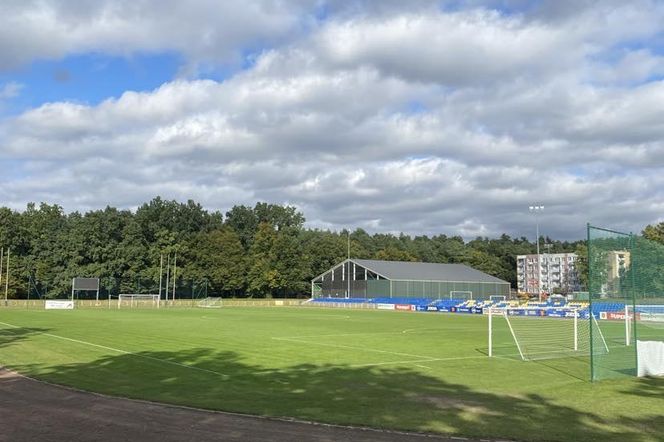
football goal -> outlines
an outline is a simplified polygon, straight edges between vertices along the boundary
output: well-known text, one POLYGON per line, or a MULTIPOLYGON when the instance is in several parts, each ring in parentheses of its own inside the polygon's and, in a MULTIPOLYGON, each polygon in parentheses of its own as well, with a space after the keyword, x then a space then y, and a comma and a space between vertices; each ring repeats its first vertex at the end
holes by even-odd
POLYGON ((625 343, 627 346, 636 345, 637 367, 637 376, 660 376, 664 375, 664 304, 657 305, 627 305, 625 308, 625 343))
POLYGON ((119 294, 117 300, 117 308, 160 308, 160 294, 119 294))
POLYGON ((452 290, 454 291, 450 291, 450 299, 454 299, 471 300, 473 299, 473 292, 471 291, 456 291, 452 290))
POLYGON ((626 305, 624 318, 625 328, 625 345, 632 345, 632 340, 636 338, 642 340, 664 340, 664 303, 657 305, 626 305), (638 322, 638 336, 634 337, 634 322, 638 322))
MULTIPOLYGON (((488 327, 489 357, 494 356, 496 339, 500 334, 502 338, 501 345, 510 340, 522 360, 537 360, 579 356, 588 356, 590 352, 590 327, 587 321, 592 321, 596 323, 596 319, 591 315, 589 319, 582 319, 578 310, 560 310, 556 312, 556 316, 543 316, 542 309, 516 308, 497 309, 491 308, 488 313, 488 327), (497 332, 502 329, 502 333, 497 332)), ((592 338, 608 353, 609 349, 604 338, 599 330, 599 335, 592 338)))
POLYGON ((206 297, 198 302, 197 306, 201 308, 221 308, 222 306, 222 298, 220 297, 206 297))

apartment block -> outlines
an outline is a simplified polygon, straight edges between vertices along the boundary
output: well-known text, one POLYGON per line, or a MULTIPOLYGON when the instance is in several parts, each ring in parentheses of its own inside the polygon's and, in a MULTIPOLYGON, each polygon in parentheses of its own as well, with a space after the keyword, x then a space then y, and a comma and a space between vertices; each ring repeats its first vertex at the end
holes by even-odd
POLYGON ((517 256, 517 288, 519 292, 526 292, 535 295, 539 294, 540 292, 553 293, 555 289, 560 289, 564 293, 568 293, 581 290, 578 273, 576 267, 577 254, 571 253, 557 253, 555 254, 545 253, 538 255, 534 254, 517 256), (538 285, 541 280, 541 291, 538 285), (540 276, 538 279, 538 270, 540 276))

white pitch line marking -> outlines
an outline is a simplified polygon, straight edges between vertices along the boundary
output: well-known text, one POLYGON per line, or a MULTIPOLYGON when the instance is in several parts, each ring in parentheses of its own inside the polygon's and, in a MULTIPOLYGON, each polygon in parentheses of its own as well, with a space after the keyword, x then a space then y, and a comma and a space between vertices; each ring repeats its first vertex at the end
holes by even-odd
MULTIPOLYGON (((112 351, 123 354, 146 359, 177 366, 184 368, 205 372, 221 376, 227 379, 229 376, 225 374, 215 371, 184 364, 169 360, 152 357, 131 352, 124 350, 75 339, 57 335, 48 333, 39 333, 39 334, 50 337, 99 348, 112 351)), ((8 323, 0 322, 0 325, 4 325, 13 328, 21 328, 21 327, 8 323)))
POLYGON ((297 335, 289 336, 275 337, 272 339, 295 339, 308 338, 331 337, 361 336, 370 335, 381 335, 400 334, 416 332, 439 332, 443 333, 445 331, 438 329, 428 328, 408 329, 400 331, 372 332, 341 333, 329 334, 307 335, 297 335))
POLYGON ((428 356, 411 354, 398 352, 394 352, 385 350, 372 349, 363 347, 358 347, 342 345, 335 344, 321 343, 308 341, 300 339, 286 338, 273 337, 270 339, 278 340, 308 344, 313 345, 324 346, 336 348, 348 349, 387 354, 410 357, 421 359, 429 358, 428 356))
MULTIPOLYGON (((485 356, 469 356, 465 357, 461 357, 439 358, 432 358, 417 360, 409 360, 393 361, 377 363, 372 363, 351 365, 348 367, 355 368, 369 367, 376 366, 391 365, 414 364, 417 366, 419 366, 415 364, 422 362, 438 362, 455 361, 475 359, 481 359, 488 358, 485 356)), ((420 367, 431 369, 431 367, 421 366, 420 367)))

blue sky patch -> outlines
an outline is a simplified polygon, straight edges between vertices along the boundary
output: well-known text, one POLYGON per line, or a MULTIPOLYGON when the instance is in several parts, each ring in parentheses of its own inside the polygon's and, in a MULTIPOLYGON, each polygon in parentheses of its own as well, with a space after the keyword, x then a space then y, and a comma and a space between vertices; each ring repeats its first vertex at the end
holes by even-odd
POLYGON ((0 85, 15 82, 23 86, 19 96, 11 100, 10 104, 5 104, 5 112, 14 113, 49 102, 62 101, 71 101, 94 105, 110 97, 118 97, 127 91, 150 91, 175 78, 182 63, 180 56, 170 53, 163 54, 144 54, 122 57, 99 54, 90 54, 70 56, 60 60, 36 61, 29 66, 13 72, 0 73, 0 85))

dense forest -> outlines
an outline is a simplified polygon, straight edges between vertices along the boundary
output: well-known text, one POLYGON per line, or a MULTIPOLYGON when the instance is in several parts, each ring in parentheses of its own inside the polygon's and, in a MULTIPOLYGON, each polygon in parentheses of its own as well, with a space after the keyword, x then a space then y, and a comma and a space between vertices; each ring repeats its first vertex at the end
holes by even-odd
MULTIPOLYGON (((208 296, 277 297, 305 295, 309 293, 311 279, 347 257, 348 233, 305 228, 305 216, 292 207, 259 202, 253 207, 237 205, 225 213, 207 211, 199 204, 191 200, 186 203, 164 200, 158 197, 132 211, 109 207, 85 213, 65 213, 59 205, 29 204, 23 212, 0 207, 0 246, 10 249, 9 297, 62 297, 70 292, 72 276, 96 276, 101 278, 103 291, 156 291, 162 256, 164 270, 174 271, 177 258, 177 296, 200 296, 203 290, 208 296)), ((361 258, 466 264, 516 285, 515 255, 535 252, 535 244, 524 237, 515 238, 505 235, 495 239, 481 237, 468 241, 458 236, 417 236, 368 233, 360 228, 350 232, 350 252, 352 257, 361 258)), ((541 237, 551 253, 584 251, 583 242, 563 242, 541 237)), ((644 230, 655 236, 663 236, 664 226, 660 225, 644 230)))

